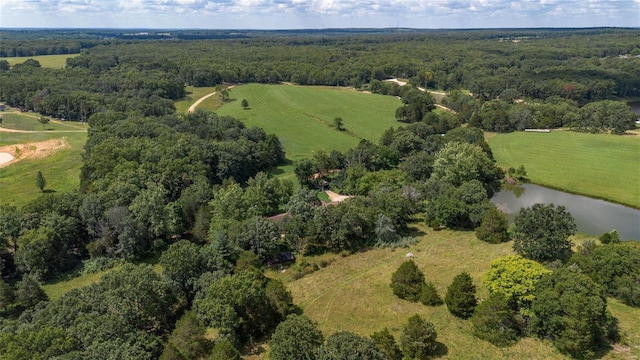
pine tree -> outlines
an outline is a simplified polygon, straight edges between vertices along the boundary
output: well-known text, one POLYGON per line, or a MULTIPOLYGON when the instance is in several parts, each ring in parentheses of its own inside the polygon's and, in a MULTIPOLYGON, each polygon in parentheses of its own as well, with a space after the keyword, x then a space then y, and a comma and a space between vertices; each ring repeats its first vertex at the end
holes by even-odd
POLYGON ((450 312, 455 316, 466 319, 470 317, 473 313, 477 304, 477 301, 475 296, 476 290, 469 273, 463 272, 455 277, 452 283, 449 287, 445 298, 445 302, 450 312))

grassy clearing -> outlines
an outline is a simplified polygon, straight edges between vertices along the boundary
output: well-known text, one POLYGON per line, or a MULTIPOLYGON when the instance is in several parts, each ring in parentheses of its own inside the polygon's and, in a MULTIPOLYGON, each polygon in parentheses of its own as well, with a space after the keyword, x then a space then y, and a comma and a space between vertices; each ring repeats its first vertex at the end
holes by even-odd
POLYGON ((106 274, 114 270, 112 269, 107 269, 96 273, 84 274, 66 279, 56 280, 48 282, 42 285, 42 287, 50 300, 56 300, 69 291, 96 283, 106 274))
MULTIPOLYGON (((199 87, 187 86, 186 88, 187 96, 174 104, 176 108, 177 113, 187 113, 189 107, 202 97, 211 93, 215 91, 215 87, 199 87)), ((202 106, 198 107, 204 109, 202 106)))
MULTIPOLYGON (((33 113, 6 112, 0 114, 2 117, 2 123, 0 123, 0 127, 14 130, 35 131, 86 131, 88 127, 87 124, 84 124, 72 122, 65 122, 53 119, 50 119, 50 123, 43 125, 37 121, 37 115, 33 113)), ((3 139, 5 134, 3 132, 3 139)))
POLYGON ((49 156, 42 158, 33 158, 22 160, 0 169, 0 202, 21 206, 27 203, 41 194, 35 183, 36 173, 41 170, 47 182, 46 191, 55 192, 70 192, 78 189, 80 169, 82 165, 82 154, 87 135, 85 130, 87 125, 75 123, 68 123, 56 121, 45 125, 46 130, 42 131, 42 125, 32 116, 25 114, 18 114, 4 113, 2 127, 18 130, 38 131, 30 133, 0 132, 0 146, 37 142, 54 139, 65 138, 71 147, 60 150, 49 156))
POLYGON ((16 57, 6 57, 0 58, 0 60, 7 60, 11 66, 24 63, 26 60, 31 59, 37 60, 41 65, 41 67, 48 68, 55 68, 60 69, 64 67, 66 63, 66 59, 72 57, 79 55, 80 54, 64 54, 60 55, 44 55, 38 56, 16 57))
MULTIPOLYGON (((492 259, 512 254, 511 243, 493 245, 478 241, 472 232, 435 231, 421 228, 424 234, 418 244, 407 249, 377 249, 346 257, 333 254, 334 262, 329 266, 288 284, 295 303, 302 307, 306 315, 317 321, 325 336, 340 330, 349 330, 366 336, 387 327, 396 338, 409 317, 416 313, 433 322, 438 333, 438 341, 446 345, 447 353, 443 358, 459 359, 565 359, 549 343, 531 338, 524 338, 511 347, 502 349, 473 337, 471 323, 453 317, 445 306, 429 307, 401 300, 394 296, 390 287, 391 275, 405 259, 405 254, 410 251, 415 255, 414 261, 425 274, 427 280, 434 283, 443 298, 455 274, 465 271, 471 275, 478 289, 478 296, 485 299, 488 293, 481 285, 481 275, 487 270, 492 259)), ((605 359, 627 359, 640 354, 640 340, 636 334, 640 326, 640 312, 612 300, 611 311, 620 320, 619 325, 629 347, 622 347, 605 355, 605 359)), ((286 272, 269 274, 287 280, 286 272)))
POLYGON ((636 136, 622 136, 603 134, 591 134, 563 131, 547 133, 532 133, 518 132, 507 134, 490 134, 487 138, 498 164, 504 168, 514 167, 524 165, 532 182, 538 184, 570 192, 608 200, 637 208, 640 208, 640 138, 636 136))
MULTIPOLYGON (((229 91, 232 101, 215 110, 219 115, 230 115, 242 120, 248 126, 258 126, 264 128, 267 133, 274 133, 280 138, 289 159, 294 160, 312 155, 314 151, 322 149, 326 151, 337 150, 344 151, 356 145, 362 138, 377 142, 381 134, 390 127, 399 126, 394 117, 395 109, 400 105, 400 101, 393 97, 363 93, 343 88, 311 87, 280 85, 249 84, 235 87, 229 91), (336 117, 342 118, 346 131, 339 131, 331 126, 336 117), (250 107, 244 111, 241 106, 241 99, 247 99, 250 107)), ((220 100, 213 96, 203 102, 201 108, 205 109, 220 100)))

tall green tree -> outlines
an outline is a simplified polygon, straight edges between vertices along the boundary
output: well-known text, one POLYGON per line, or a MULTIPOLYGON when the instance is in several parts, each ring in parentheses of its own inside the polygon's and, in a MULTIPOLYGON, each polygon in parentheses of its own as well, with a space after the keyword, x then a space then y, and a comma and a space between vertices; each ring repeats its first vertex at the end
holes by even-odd
POLYGON ((378 332, 374 332, 371 336, 379 350, 381 351, 387 360, 403 360, 403 354, 395 339, 388 329, 384 328, 383 330, 378 332))
POLYGON ((562 353, 567 354, 575 358, 589 358, 595 355, 596 350, 605 344, 613 326, 611 316, 607 309, 607 301, 604 291, 588 277, 574 268, 564 268, 542 278, 536 287, 535 296, 531 306, 532 315, 530 323, 530 329, 532 333, 542 338, 550 338, 553 343, 562 353))
POLYGON ((469 318, 473 314, 477 304, 476 293, 476 289, 469 274, 464 272, 457 275, 454 278, 447 291, 445 298, 445 302, 449 311, 455 316, 465 319, 469 318))
POLYGON ((270 359, 275 360, 287 360, 291 359, 312 360, 316 360, 316 351, 324 342, 324 337, 315 322, 303 315, 289 315, 286 319, 277 326, 273 334, 269 343, 270 349, 270 359))
POLYGON ((513 246, 514 251, 525 258, 538 261, 550 261, 558 259, 567 259, 571 254, 571 248, 572 244, 568 237, 576 233, 576 225, 573 217, 570 213, 566 211, 564 206, 555 206, 552 204, 534 204, 533 206, 521 209, 514 222, 514 228, 513 237, 514 241, 513 246))
POLYGON ((501 293, 492 293, 489 297, 478 305, 471 319, 473 326, 474 336, 498 346, 509 346, 518 340, 519 334, 519 325, 515 317, 514 311, 509 305, 505 296, 501 293))
POLYGON ((36 183, 37 187, 42 191, 40 192, 44 192, 44 188, 46 187, 46 180, 43 175, 41 171, 38 171, 36 177, 36 183))
POLYGON ((404 354, 406 359, 412 359, 425 360, 433 357, 437 347, 437 333, 433 324, 416 314, 409 318, 407 323, 404 327, 400 336, 400 345, 404 354))
POLYGON ((508 221, 505 216, 495 205, 491 204, 485 212, 484 212, 480 226, 476 228, 475 232, 478 239, 490 243, 496 244, 509 241, 508 226, 508 221))
POLYGON ((402 263, 396 271, 392 274, 391 283, 391 288, 393 289, 393 293, 400 298, 403 299, 415 302, 419 300, 420 294, 422 289, 425 284, 425 277, 423 273, 411 259, 402 263))

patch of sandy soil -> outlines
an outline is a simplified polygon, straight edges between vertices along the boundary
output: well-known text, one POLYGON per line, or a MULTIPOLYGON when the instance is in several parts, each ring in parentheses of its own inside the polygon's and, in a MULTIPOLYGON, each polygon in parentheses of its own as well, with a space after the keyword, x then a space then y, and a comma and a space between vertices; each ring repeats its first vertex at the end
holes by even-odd
POLYGON ((54 139, 38 142, 27 143, 4 146, 0 147, 0 168, 10 165, 22 160, 29 159, 40 159, 51 155, 62 149, 70 148, 70 145, 64 136, 63 138, 54 139))
POLYGON ((353 197, 351 196, 350 196, 338 194, 329 190, 325 191, 331 201, 334 202, 340 202, 344 200, 353 197))

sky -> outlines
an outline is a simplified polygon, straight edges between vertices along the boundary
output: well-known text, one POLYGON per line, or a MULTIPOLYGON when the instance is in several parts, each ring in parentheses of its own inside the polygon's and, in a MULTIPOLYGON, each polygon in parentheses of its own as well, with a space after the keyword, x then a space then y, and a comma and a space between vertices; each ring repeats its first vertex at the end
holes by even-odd
POLYGON ((430 29, 449 28, 596 27, 640 27, 640 0, 0 0, 0 28, 133 28, 188 29, 311 29, 334 28, 372 28, 399 27, 430 29))

